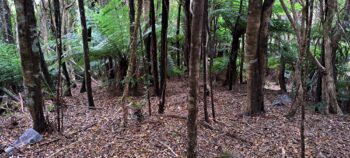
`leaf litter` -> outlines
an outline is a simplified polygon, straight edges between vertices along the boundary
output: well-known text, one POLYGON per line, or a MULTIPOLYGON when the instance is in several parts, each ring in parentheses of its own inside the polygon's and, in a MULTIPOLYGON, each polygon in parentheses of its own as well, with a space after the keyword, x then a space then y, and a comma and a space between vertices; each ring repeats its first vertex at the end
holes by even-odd
MULTIPOLYGON (((24 147, 16 156, 21 157, 139 157, 186 157, 186 124, 188 87, 186 81, 179 79, 175 79, 168 82, 166 102, 166 115, 156 115, 158 98, 152 95, 151 100, 153 116, 148 115, 148 106, 144 106, 143 110, 145 118, 141 123, 129 117, 129 123, 127 128, 121 127, 122 117, 121 103, 118 97, 112 97, 107 94, 106 88, 94 86, 94 98, 97 109, 91 111, 87 106, 86 95, 79 93, 79 88, 73 89, 73 97, 64 97, 67 106, 64 112, 64 133, 45 133, 43 141, 33 145, 24 147)), ((199 94, 200 99, 198 107, 199 111, 198 120, 198 157, 219 157, 223 155, 229 155, 233 157, 299 157, 300 147, 300 138, 299 131, 300 119, 299 114, 294 118, 290 120, 283 116, 289 111, 290 106, 271 106, 272 102, 279 94, 275 91, 265 90, 265 113, 257 116, 242 116, 240 112, 242 108, 246 103, 246 96, 245 85, 237 85, 231 92, 220 86, 214 86, 214 99, 217 119, 216 123, 211 119, 209 124, 204 123, 203 104, 203 93, 199 94)), ((348 157, 350 152, 350 134, 350 116, 325 115, 319 114, 308 108, 306 118, 306 157, 348 157)), ((24 113, 17 112, 10 116, 0 116, 0 147, 4 148, 17 139, 25 129, 30 128, 31 122, 29 113, 26 109, 24 113), (9 122, 17 120, 18 124, 12 128, 9 122)), ((208 109, 210 117, 212 116, 210 108, 210 100, 208 96, 208 109)), ((49 113, 50 120, 54 120, 54 113, 49 113)), ((143 99, 143 96, 132 98, 139 101, 143 99)), ((1 153, 0 157, 6 157, 5 153, 1 153)))

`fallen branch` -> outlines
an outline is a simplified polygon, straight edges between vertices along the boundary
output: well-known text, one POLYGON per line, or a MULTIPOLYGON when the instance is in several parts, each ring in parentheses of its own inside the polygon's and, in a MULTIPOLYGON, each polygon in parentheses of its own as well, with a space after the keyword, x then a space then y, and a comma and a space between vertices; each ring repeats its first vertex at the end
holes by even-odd
POLYGON ((39 146, 45 146, 58 141, 62 138, 58 138, 44 143, 39 144, 39 146))
POLYGON ((155 138, 151 138, 156 141, 167 148, 172 154, 174 154, 175 157, 179 157, 178 154, 176 154, 172 148, 168 145, 166 143, 162 142, 159 140, 155 138))
POLYGON ((2 87, 0 89, 2 91, 12 99, 17 102, 20 102, 20 99, 13 93, 7 89, 2 87))
POLYGON ((22 114, 24 111, 24 106, 23 99, 21 95, 21 93, 19 93, 20 100, 21 110, 22 114))

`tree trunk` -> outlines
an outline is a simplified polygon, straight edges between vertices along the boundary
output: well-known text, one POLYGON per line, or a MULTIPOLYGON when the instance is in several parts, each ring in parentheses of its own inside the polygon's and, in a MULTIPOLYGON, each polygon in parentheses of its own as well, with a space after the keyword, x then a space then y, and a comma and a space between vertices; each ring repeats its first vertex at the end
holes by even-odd
POLYGON ((232 33, 231 51, 228 68, 227 71, 227 77, 226 81, 227 81, 229 86, 229 90, 232 90, 233 82, 236 82, 237 74, 237 66, 236 64, 237 56, 239 48, 239 37, 238 33, 240 18, 243 8, 243 0, 240 0, 239 14, 237 17, 232 33))
MULTIPOLYGON (((320 73, 318 77, 316 91, 316 102, 322 102, 322 96, 323 82, 324 74, 322 73, 320 73)), ((323 67, 325 64, 325 54, 324 43, 324 39, 322 40, 321 57, 320 56, 321 60, 320 62, 322 65, 323 67)))
MULTIPOLYGON (((335 66, 332 59, 335 55, 332 48, 332 39, 331 34, 333 18, 335 17, 335 9, 337 1, 331 0, 327 0, 325 5, 327 9, 326 18, 324 25, 324 34, 325 43, 324 41, 325 47, 325 65, 327 73, 325 77, 326 85, 324 88, 326 96, 326 103, 327 107, 329 107, 330 112, 337 114, 342 114, 342 112, 338 104, 337 99, 337 95, 334 78, 334 68, 335 66)), ((325 110, 328 111, 328 108, 325 110)))
POLYGON ((107 58, 106 67, 108 87, 108 93, 113 96, 116 94, 116 82, 114 68, 114 64, 112 56, 107 58))
POLYGON ((40 60, 39 44, 39 40, 38 35, 36 29, 36 22, 34 10, 33 1, 31 0, 16 0, 14 1, 16 8, 19 46, 23 76, 25 96, 24 103, 28 108, 30 112, 33 122, 33 127, 36 131, 41 132, 45 132, 47 125, 44 116, 43 112, 43 108, 44 104, 42 95, 40 77, 40 70, 39 66, 40 60))
MULTIPOLYGON (((129 89, 131 77, 133 76, 136 70, 134 69, 136 66, 136 61, 137 55, 136 57, 137 45, 137 41, 138 37, 137 37, 139 29, 140 23, 140 19, 142 11, 142 0, 138 0, 137 8, 138 10, 137 11, 136 22, 132 34, 130 42, 130 47, 129 64, 126 77, 125 78, 125 82, 123 94, 122 99, 122 101, 125 101, 126 97, 128 97, 129 93, 129 89)), ((124 118, 123 125, 124 127, 127 126, 127 120, 128 110, 125 103, 123 105, 123 120, 124 118)))
POLYGON ((161 96, 159 106, 158 113, 163 114, 165 109, 166 83, 166 79, 167 75, 166 70, 167 72, 167 35, 168 29, 169 5, 169 0, 162 0, 162 20, 161 39, 161 46, 160 65, 160 86, 161 96))
POLYGON ((246 42, 245 61, 247 65, 247 97, 248 103, 245 108, 244 111, 245 114, 254 114, 264 112, 264 105, 262 85, 262 81, 260 73, 259 64, 261 62, 259 58, 259 52, 257 52, 259 47, 259 37, 261 21, 261 12, 262 2, 260 1, 256 2, 255 0, 249 0, 247 28, 246 42))
POLYGON ((207 122, 209 122, 209 118, 207 104, 208 89, 207 80, 207 72, 208 48, 208 42, 209 26, 208 4, 208 0, 204 0, 204 10, 203 17, 202 36, 202 47, 201 47, 203 66, 203 94, 204 112, 204 120, 207 122))
POLYGON ((88 32, 86 24, 86 20, 84 6, 84 1, 82 0, 78 0, 81 23, 82 31, 82 36, 84 55, 85 74, 85 81, 87 93, 87 95, 89 107, 95 107, 92 93, 91 79, 90 72, 90 62, 89 55, 88 36, 88 32))
POLYGON ((185 22, 185 28, 186 26, 185 32, 185 36, 184 59, 185 60, 184 62, 186 69, 187 67, 186 71, 189 72, 189 57, 191 46, 191 29, 192 17, 192 13, 190 11, 191 6, 190 0, 184 0, 184 4, 185 22))
POLYGON ((67 66, 67 63, 66 62, 62 62, 62 70, 63 70, 62 72, 64 76, 65 79, 65 83, 64 96, 72 96, 71 89, 71 82, 67 66))
POLYGON ((8 4, 7 0, 0 0, 0 6, 1 26, 3 34, 3 37, 6 43, 10 43, 14 44, 15 42, 14 36, 13 35, 11 19, 11 11, 8 4))
POLYGON ((39 43, 40 62, 40 69, 43 75, 43 78, 47 85, 51 90, 54 90, 54 85, 51 74, 49 72, 48 67, 46 63, 44 55, 41 48, 40 42, 39 43))
POLYGON ((157 54, 157 43, 156 28, 155 24, 156 20, 155 13, 154 0, 150 0, 150 15, 149 13, 150 18, 151 30, 152 30, 151 35, 151 55, 153 76, 153 80, 154 90, 156 95, 159 96, 161 95, 159 85, 158 65, 157 54))
POLYGON ((228 75, 227 81, 229 86, 229 90, 232 90, 234 82, 235 83, 236 83, 237 77, 237 60, 239 48, 240 43, 239 38, 241 33, 238 33, 237 30, 232 35, 231 49, 230 60, 228 67, 227 73, 228 75))
MULTIPOLYGON (((56 26, 61 28, 61 36, 64 36, 66 34, 68 27, 69 26, 67 21, 70 19, 68 19, 69 11, 67 11, 70 6, 73 5, 74 2, 70 4, 67 6, 65 3, 65 1, 62 1, 63 8, 62 11, 61 26, 56 26)), ((72 96, 71 89, 71 81, 66 62, 62 62, 62 70, 65 80, 65 87, 63 92, 64 94, 64 96, 72 96)), ((66 47, 65 47, 62 42, 62 48, 65 52, 66 51, 66 47)), ((63 51, 62 52, 63 54, 63 51)))
POLYGON ((190 69, 189 70, 190 75, 189 78, 189 85, 190 89, 189 94, 187 129, 188 140, 187 155, 188 158, 195 158, 197 155, 196 151, 197 141, 197 117, 198 109, 197 105, 198 93, 199 68, 202 37, 202 31, 204 8, 204 0, 193 0, 193 15, 191 41, 190 69))
POLYGON ((260 73, 262 81, 262 86, 264 86, 265 82, 265 77, 267 74, 267 62, 268 56, 267 52, 268 48, 268 44, 269 26, 273 7, 275 0, 265 0, 262 7, 261 23, 260 30, 259 41, 258 54, 260 61, 259 60, 259 65, 260 73))
POLYGON ((284 55, 281 55, 280 60, 279 75, 279 83, 281 91, 281 93, 286 93, 287 91, 286 86, 285 75, 284 77, 285 71, 285 64, 286 66, 285 60, 283 56, 284 55))
POLYGON ((240 59, 241 57, 240 68, 240 84, 243 84, 244 83, 243 79, 243 75, 244 73, 243 74, 244 59, 245 45, 244 41, 245 43, 245 35, 243 34, 241 39, 243 40, 241 40, 242 44, 241 56, 240 59))
POLYGON ((176 49, 177 47, 176 56, 177 61, 176 63, 179 68, 181 67, 181 61, 180 46, 180 41, 179 37, 180 33, 181 17, 182 2, 180 0, 178 3, 178 11, 177 20, 176 35, 177 36, 176 39, 177 37, 176 44, 176 49))
POLYGON ((48 7, 47 0, 41 0, 41 3, 42 9, 40 22, 41 26, 41 30, 40 34, 43 40, 43 43, 42 48, 44 53, 48 53, 48 47, 49 49, 48 42, 49 37, 48 22, 49 18, 48 16, 49 12, 48 11, 48 7))

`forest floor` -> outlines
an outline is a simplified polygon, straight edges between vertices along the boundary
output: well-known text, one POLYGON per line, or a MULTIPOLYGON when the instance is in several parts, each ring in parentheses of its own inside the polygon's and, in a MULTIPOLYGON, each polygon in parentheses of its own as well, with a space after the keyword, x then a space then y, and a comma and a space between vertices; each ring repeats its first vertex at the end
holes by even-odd
MULTIPOLYGON (((141 123, 130 118, 128 128, 121 128, 122 114, 121 102, 118 97, 109 97, 105 89, 94 85, 94 94, 96 110, 89 110, 86 106, 86 94, 79 94, 79 88, 73 89, 73 97, 66 97, 65 101, 68 106, 64 113, 64 134, 53 133, 44 135, 44 140, 34 145, 23 147, 18 155, 20 157, 153 157, 185 157, 186 145, 186 124, 188 87, 183 80, 178 79, 169 81, 167 87, 166 115, 148 115, 148 107, 144 107, 145 118, 141 123)), ((278 91, 266 90, 265 99, 266 113, 252 117, 240 115, 241 108, 246 102, 245 85, 237 85, 231 92, 218 85, 215 91, 216 122, 211 120, 210 125, 203 123, 203 103, 201 98, 199 107, 198 146, 198 157, 219 157, 226 153, 238 157, 299 157, 300 148, 299 121, 299 116, 290 120, 284 117, 290 106, 272 106, 271 102, 278 96, 278 91)), ((308 107, 306 119, 306 153, 308 157, 349 157, 350 149, 350 116, 319 115, 308 107)), ((0 116, 0 149, 12 143, 22 134, 25 129, 30 128, 31 124, 28 112, 23 113, 17 112, 10 117, 0 116), (10 125, 11 120, 16 120, 19 124, 15 126, 10 125)), ((157 97, 151 97, 153 114, 157 113, 157 97)), ((3 152, 0 157, 6 156, 3 152)), ((144 99, 140 96, 137 100, 144 99)), ((54 116, 54 112, 49 114, 54 116)), ((212 117, 210 108, 209 113, 212 117)))

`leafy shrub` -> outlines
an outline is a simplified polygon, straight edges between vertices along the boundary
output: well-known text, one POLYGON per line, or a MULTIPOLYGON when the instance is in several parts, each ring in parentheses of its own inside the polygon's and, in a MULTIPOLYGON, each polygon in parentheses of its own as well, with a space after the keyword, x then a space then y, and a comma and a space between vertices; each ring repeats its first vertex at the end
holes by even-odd
POLYGON ((16 51, 16 45, 12 44, 9 44, 3 43, 1 41, 0 46, 0 85, 11 84, 17 84, 21 82, 21 73, 20 58, 16 51))
POLYGON ((225 71, 227 67, 229 62, 229 58, 227 56, 223 56, 223 57, 214 58, 212 69, 212 72, 217 73, 225 71))

